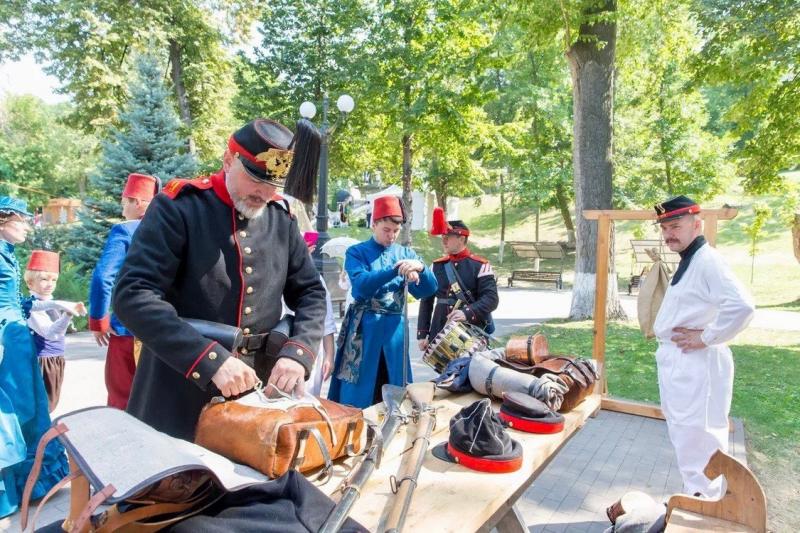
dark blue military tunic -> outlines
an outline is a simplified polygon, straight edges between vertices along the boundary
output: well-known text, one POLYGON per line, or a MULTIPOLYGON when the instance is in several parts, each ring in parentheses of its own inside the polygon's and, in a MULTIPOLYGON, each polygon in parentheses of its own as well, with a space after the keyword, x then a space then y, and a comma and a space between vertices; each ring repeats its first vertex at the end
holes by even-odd
POLYGON ((128 408, 130 413, 157 429, 180 438, 192 439, 200 410, 217 392, 210 379, 229 356, 241 357, 249 364, 264 353, 230 353, 217 343, 202 336, 178 317, 202 319, 241 327, 245 335, 267 334, 281 318, 281 296, 296 314, 293 335, 278 355, 300 361, 309 376, 321 337, 325 313, 325 292, 294 218, 288 211, 287 203, 278 197, 268 204, 260 218, 249 219, 237 212, 226 189, 224 172, 193 180, 173 180, 152 202, 135 236, 119 276, 114 296, 114 310, 124 324, 144 345, 137 369, 128 408))
POLYGON ((470 304, 462 304, 459 309, 463 311, 468 322, 484 329, 491 317, 491 312, 497 308, 499 301, 494 273, 487 259, 473 254, 466 248, 458 254, 445 256, 435 260, 432 267, 438 286, 436 295, 421 299, 418 318, 417 339, 433 340, 446 323, 448 314, 452 311, 456 301, 456 296, 453 292, 445 270, 445 263, 450 262, 463 283, 462 290, 470 290, 474 301, 470 304))

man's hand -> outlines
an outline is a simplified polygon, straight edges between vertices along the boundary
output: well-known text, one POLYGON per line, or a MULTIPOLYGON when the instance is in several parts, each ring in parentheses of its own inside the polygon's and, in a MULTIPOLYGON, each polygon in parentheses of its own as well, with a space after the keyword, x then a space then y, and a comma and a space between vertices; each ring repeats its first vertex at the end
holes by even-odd
POLYGON ((269 378, 268 383, 288 394, 295 393, 295 397, 300 397, 304 394, 305 378, 305 371, 304 366, 292 359, 281 357, 278 360, 273 369, 269 378))
POLYGON ((74 315, 81 316, 85 316, 87 313, 86 307, 84 303, 82 302, 77 302, 74 307, 74 309, 72 313, 74 315))
POLYGON ((703 330, 679 327, 672 330, 676 333, 670 338, 684 353, 687 352, 702 349, 708 346, 702 341, 701 336, 703 330))
POLYGON ((450 321, 461 322, 466 321, 466 317, 463 311, 459 310, 454 310, 448 315, 447 320, 450 321))
POLYGON ((416 271, 411 271, 406 277, 406 279, 408 283, 412 283, 419 284, 419 273, 416 271))
POLYGON ((106 332, 93 331, 92 333, 98 346, 108 346, 110 338, 110 333, 106 332))
POLYGON ((224 397, 237 396, 253 388, 256 384, 258 380, 254 369, 235 357, 229 357, 218 369, 212 378, 212 381, 221 392, 224 397))
POLYGON ((427 348, 429 344, 429 342, 427 338, 423 338, 425 339, 419 339, 418 342, 419 349, 424 352, 427 348))
POLYGON ((395 265, 398 270, 398 274, 404 277, 408 277, 411 272, 420 272, 424 269, 424 265, 421 261, 408 259, 399 260, 395 265))

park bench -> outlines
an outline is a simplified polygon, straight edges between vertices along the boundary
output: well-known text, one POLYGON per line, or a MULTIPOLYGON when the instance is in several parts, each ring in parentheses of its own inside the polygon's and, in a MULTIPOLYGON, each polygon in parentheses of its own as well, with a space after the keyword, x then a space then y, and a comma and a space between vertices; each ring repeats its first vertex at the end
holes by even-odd
POLYGON ((765 533, 767 529, 766 508, 766 499, 763 489, 754 475, 743 463, 717 449, 710 459, 704 471, 705 475, 712 480, 724 474, 727 486, 726 494, 717 501, 703 499, 681 494, 673 495, 669 500, 667 506, 667 525, 664 533, 680 533, 702 531, 720 531, 742 533, 765 533))
POLYGON ((659 239, 633 239, 630 241, 634 264, 628 285, 628 294, 631 295, 634 289, 638 289, 640 285, 642 276, 647 273, 652 266, 654 262, 651 256, 651 252, 658 254, 671 272, 680 260, 679 255, 666 247, 663 241, 659 239))
POLYGON ((508 287, 512 287, 514 281, 520 281, 550 283, 554 283, 557 290, 561 289, 563 284, 562 277, 564 265, 565 253, 562 243, 554 242, 535 242, 509 241, 508 243, 516 255, 522 258, 532 259, 534 269, 514 270, 508 280, 508 287), (550 262, 557 261, 557 267, 545 267, 546 259, 550 262))

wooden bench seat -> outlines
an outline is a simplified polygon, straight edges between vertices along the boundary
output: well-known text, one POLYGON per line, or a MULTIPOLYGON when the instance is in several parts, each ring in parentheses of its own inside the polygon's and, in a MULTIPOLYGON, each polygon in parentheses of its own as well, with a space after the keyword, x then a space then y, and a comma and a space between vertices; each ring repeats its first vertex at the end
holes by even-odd
POLYGON ((666 518, 667 522, 665 533, 682 533, 704 531, 712 531, 766 533, 767 528, 766 507, 766 498, 762 487, 754 475, 743 463, 717 449, 704 470, 705 475, 712 480, 724 475, 727 486, 726 494, 717 501, 698 498, 682 494, 674 495, 669 499, 666 518))
POLYGON ((556 287, 559 291, 562 287, 562 274, 559 272, 548 272, 529 270, 517 270, 512 272, 511 276, 508 279, 508 287, 512 287, 514 281, 542 282, 545 283, 555 283, 556 287))

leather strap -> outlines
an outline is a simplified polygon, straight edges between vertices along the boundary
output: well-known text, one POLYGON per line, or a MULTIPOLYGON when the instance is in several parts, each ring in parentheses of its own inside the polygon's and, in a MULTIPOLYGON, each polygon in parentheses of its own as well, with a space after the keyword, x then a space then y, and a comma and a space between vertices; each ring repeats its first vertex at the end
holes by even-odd
POLYGON ((298 443, 296 451, 296 455, 291 466, 292 469, 299 469, 305 459, 305 448, 309 435, 314 437, 324 461, 324 467, 314 480, 321 481, 330 477, 332 466, 332 462, 329 450, 321 434, 317 428, 312 427, 301 430, 298 435, 298 443))
POLYGON ((530 365, 534 365, 536 363, 533 359, 533 355, 532 351, 533 345, 533 335, 529 335, 527 339, 527 356, 528 362, 530 365))
MULTIPOLYGON (((72 481, 82 474, 76 471, 69 474, 56 483, 40 501, 37 506, 37 508, 31 520, 31 530, 36 531, 36 523, 39 515, 44 506, 50 498, 68 483, 72 481)), ((26 524, 21 524, 23 532, 26 528, 26 524)), ((23 515, 26 520, 27 523, 27 516, 23 515)))
POLYGON ((244 335, 242 340, 241 347, 246 349, 249 351, 255 351, 260 350, 267 345, 267 338, 269 337, 269 333, 261 333, 263 334, 244 335))
POLYGON ((66 425, 62 423, 58 423, 45 432, 37 446, 34 462, 30 473, 27 479, 23 492, 21 514, 21 525, 23 530, 26 529, 29 509, 30 499, 33 489, 39 477, 46 447, 53 439, 69 430, 66 425))
POLYGON ((487 376, 485 380, 485 384, 486 392, 487 396, 492 397, 492 385, 493 377, 494 373, 498 370, 499 366, 494 366, 487 376))
POLYGON ((95 493, 89 500, 83 509, 77 520, 74 522, 73 531, 80 533, 84 530, 83 529, 89 522, 96 509, 101 505, 112 495, 116 492, 116 488, 112 484, 108 484, 101 490, 95 493))

